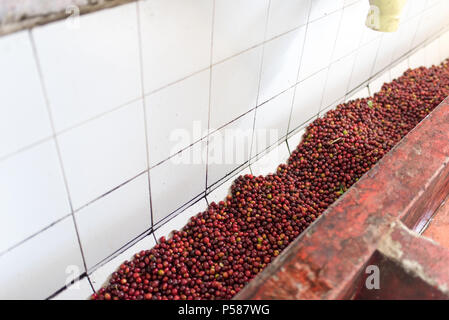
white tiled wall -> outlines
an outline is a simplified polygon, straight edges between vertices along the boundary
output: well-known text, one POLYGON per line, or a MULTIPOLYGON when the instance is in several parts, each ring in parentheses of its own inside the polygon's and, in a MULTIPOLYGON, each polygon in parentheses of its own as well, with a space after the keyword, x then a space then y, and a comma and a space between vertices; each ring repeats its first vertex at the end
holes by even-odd
POLYGON ((196 213, 206 209, 207 203, 225 198, 234 177, 241 173, 265 174, 274 171, 278 163, 284 161, 300 141, 305 125, 344 100, 370 95, 379 90, 383 83, 399 76, 407 68, 438 63, 449 56, 449 32, 445 32, 449 19, 449 1, 409 0, 397 33, 381 34, 363 26, 369 5, 367 0, 142 0, 129 4, 81 16, 78 28, 61 21, 0 38, 0 87, 0 258, 0 298, 46 298, 52 296, 56 299, 86 298, 103 284, 118 265, 138 250, 151 248, 159 236, 169 236, 172 229, 179 229, 196 213), (58 292, 75 278, 81 280, 58 292))

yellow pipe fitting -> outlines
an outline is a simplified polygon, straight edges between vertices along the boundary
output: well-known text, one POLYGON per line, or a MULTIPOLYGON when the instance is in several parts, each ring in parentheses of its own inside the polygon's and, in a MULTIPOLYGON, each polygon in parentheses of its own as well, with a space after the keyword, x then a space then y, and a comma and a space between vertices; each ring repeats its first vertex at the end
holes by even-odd
POLYGON ((366 21, 366 26, 374 30, 382 32, 394 32, 398 30, 399 25, 401 13, 405 5, 407 0, 369 0, 370 5, 370 9, 366 21))

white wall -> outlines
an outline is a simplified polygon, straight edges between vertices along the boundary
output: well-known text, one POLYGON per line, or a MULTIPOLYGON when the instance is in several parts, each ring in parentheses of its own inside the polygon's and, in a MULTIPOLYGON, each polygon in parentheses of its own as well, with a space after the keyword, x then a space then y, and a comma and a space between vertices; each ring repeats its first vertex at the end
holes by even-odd
MULTIPOLYGON (((449 56, 449 33, 442 33, 448 25, 449 1, 409 0, 398 32, 390 34, 377 33, 363 26, 369 3, 364 0, 145 0, 82 16, 75 22, 60 21, 0 38, 0 218, 0 270, 1 298, 47 298, 65 286, 67 280, 79 276, 70 265, 89 275, 74 285, 84 297, 100 286, 121 259, 130 258, 136 247, 128 248, 138 242, 137 246, 149 248, 156 242, 154 236, 167 235, 171 229, 181 227, 189 217, 206 208, 207 202, 223 200, 234 174, 241 171, 263 174, 275 168, 269 161, 263 165, 257 161, 268 145, 279 146, 277 157, 267 155, 266 159, 284 160, 299 141, 301 129, 309 122, 338 103, 353 96, 372 94, 383 82, 399 75, 408 67, 437 63, 449 56), (223 147, 224 134, 228 130, 248 129, 251 135, 223 147), (218 149, 226 154, 239 153, 230 163, 217 163, 210 152, 218 149), (274 130, 276 139, 260 144, 260 129, 274 130), (191 140, 172 140, 182 133, 191 133, 191 140), (125 255, 106 263, 126 249, 125 255), (417 47, 422 49, 407 58, 417 47)), ((59 297, 72 297, 70 289, 59 297)))

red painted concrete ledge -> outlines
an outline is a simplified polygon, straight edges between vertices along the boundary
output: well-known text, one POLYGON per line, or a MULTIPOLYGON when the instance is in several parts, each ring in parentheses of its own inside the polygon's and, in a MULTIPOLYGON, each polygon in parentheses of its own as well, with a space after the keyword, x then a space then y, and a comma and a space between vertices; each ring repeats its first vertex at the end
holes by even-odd
POLYGON ((449 249, 419 235, 422 230, 449 194, 449 98, 447 98, 358 182, 337 201, 275 260, 237 295, 234 299, 449 299, 449 249), (365 285, 368 265, 378 266, 380 276, 380 289, 367 289, 365 285))

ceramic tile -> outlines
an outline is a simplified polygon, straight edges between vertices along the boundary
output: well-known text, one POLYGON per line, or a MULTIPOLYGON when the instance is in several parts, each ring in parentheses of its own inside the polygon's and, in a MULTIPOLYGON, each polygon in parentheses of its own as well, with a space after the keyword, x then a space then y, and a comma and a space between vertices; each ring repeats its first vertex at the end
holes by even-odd
POLYGON ((210 66, 211 36, 212 30, 213 2, 208 0, 147 0, 139 2, 139 9, 141 29, 144 82, 144 91, 148 93, 210 66))
POLYGON ((352 72, 351 78, 349 84, 348 91, 350 91, 368 79, 371 75, 372 68, 375 61, 380 42, 380 38, 370 43, 359 48, 352 72))
POLYGON ((290 153, 294 153, 293 152, 297 147, 303 139, 303 135, 305 134, 307 128, 303 127, 296 133, 290 137, 287 141, 287 143, 290 153))
POLYGON ((136 3, 129 4, 81 16, 78 28, 68 28, 66 21, 60 21, 35 28, 32 32, 34 37, 55 126, 58 132, 79 123, 98 115, 111 110, 138 97, 141 93, 141 87, 136 9, 136 3))
POLYGON ((102 265, 93 272, 89 277, 94 288, 97 292, 102 286, 106 284, 112 273, 116 271, 123 262, 132 260, 135 254, 136 254, 143 250, 149 250, 153 248, 156 243, 154 238, 152 234, 145 237, 109 261, 102 265))
POLYGON ((276 173, 276 170, 279 165, 286 162, 290 155, 289 150, 285 142, 279 145, 274 147, 273 149, 268 152, 264 154, 256 161, 250 165, 252 173, 256 176, 263 175, 267 175, 271 173, 276 173))
POLYGON ((307 22, 310 5, 313 2, 310 0, 271 0, 269 14, 267 30, 267 39, 269 39, 285 32, 306 24, 307 22))
POLYGON ((0 85, 2 89, 0 92, 0 100, 2 104, 0 108, 0 158, 32 144, 40 140, 51 136, 52 131, 48 114, 36 65, 28 32, 23 31, 12 35, 1 37, 0 42, 0 85))
POLYGON ((351 72, 353 67, 356 56, 356 53, 353 53, 341 59, 334 62, 330 67, 328 73, 325 87, 324 91, 322 104, 321 108, 326 108, 337 100, 345 95, 349 82, 351 76, 351 72))
POLYGON ((125 244, 134 239, 151 227, 151 214, 149 200, 149 194, 148 177, 145 173, 108 194, 107 195, 83 208, 75 214, 81 243, 83 247, 84 255, 88 269, 90 269, 118 250, 125 244))
POLYGON ((54 141, 50 140, 6 159, 0 163, 0 253, 48 226, 70 213, 70 207, 61 169, 58 158, 54 141))
POLYGON ((291 32, 273 40, 265 44, 260 84, 260 88, 258 102, 259 105, 295 84, 296 82, 304 38, 306 27, 302 27, 297 30, 291 32))
POLYGON ((370 96, 368 89, 368 87, 367 86, 360 89, 354 93, 350 94, 346 100, 346 102, 352 101, 358 99, 366 98, 370 96))
POLYGON ((245 115, 217 131, 209 136, 208 161, 208 175, 207 186, 209 187, 222 178, 248 161, 250 156, 250 151, 253 134, 254 111, 251 112, 245 115))
POLYGON ((153 224, 157 223, 199 195, 205 190, 206 178, 206 140, 204 139, 169 159, 158 165, 150 170, 151 191, 152 197, 153 224))
POLYGON ((391 79, 393 80, 398 78, 403 75, 403 74, 409 67, 408 63, 408 59, 404 59, 404 60, 392 68, 390 69, 391 79))
POLYGON ((212 70, 211 96, 210 117, 210 126, 211 130, 217 129, 235 119, 250 110, 256 107, 258 90, 262 47, 257 47, 230 59, 213 67, 212 70))
POLYGON ((207 134, 208 122, 209 100, 209 69, 184 80, 146 97, 146 110, 150 166, 152 167, 183 149, 198 141, 207 134))
POLYGON ((410 68, 414 69, 422 66, 425 66, 426 63, 425 50, 426 49, 422 48, 412 54, 409 58, 409 60, 410 68))
POLYGON ((326 0, 313 0, 312 3, 309 20, 312 21, 322 18, 343 7, 344 1, 342 0, 334 0, 330 1, 326 0))
POLYGON ((252 158, 273 144, 279 141, 282 137, 286 136, 288 128, 288 124, 292 105, 292 101, 294 92, 294 88, 291 88, 283 93, 257 108, 256 113, 253 142, 252 145, 252 158))
POLYGON ((340 24, 338 33, 335 44, 335 47, 332 60, 334 61, 338 59, 342 58, 346 56, 352 52, 357 49, 360 44, 365 28, 366 30, 365 22, 366 12, 364 3, 359 2, 355 4, 348 6, 343 9, 343 13, 340 24))
POLYGON ((376 78, 371 81, 368 86, 370 91, 371 95, 380 91, 384 83, 388 83, 391 81, 390 70, 388 70, 376 78))
POLYGON ((263 42, 268 10, 268 0, 215 0, 214 32, 213 47, 213 63, 217 62, 241 52, 263 42))
POLYGON ((93 293, 94 293, 91 286, 90 285, 87 277, 84 277, 84 278, 76 282, 54 297, 50 300, 88 300, 93 293))
POLYGON ((79 276, 85 271, 83 265, 80 249, 77 239, 72 217, 67 217, 24 243, 0 256, 0 268, 2 272, 0 276, 0 282, 2 285, 2 290, 0 290, 0 298, 14 300, 18 299, 25 300, 34 299, 39 300, 47 298, 79 276))
POLYGON ((122 184, 147 169, 145 133, 142 101, 137 101, 117 110, 66 132, 58 136, 59 144, 70 193, 74 209, 77 209, 122 184))
POLYGON ((289 130, 293 130, 303 124, 314 116, 318 114, 320 108, 324 86, 327 74, 327 69, 324 69, 311 77, 298 84, 296 90, 290 122, 289 130))
POLYGON ((310 23, 308 27, 306 37, 299 75, 299 80, 302 80, 310 76, 325 67, 329 65, 334 47, 341 16, 341 10, 340 10, 324 18, 310 23))
POLYGON ((238 172, 230 177, 224 182, 209 193, 208 193, 206 197, 209 204, 213 202, 217 203, 224 200, 227 196, 228 195, 230 195, 230 190, 234 180, 240 176, 248 174, 252 174, 249 167, 247 167, 242 170, 238 172))
POLYGON ((178 214, 173 218, 165 223, 154 232, 155 236, 158 241, 161 237, 165 237, 166 239, 170 238, 173 231, 180 231, 188 223, 191 218, 195 216, 199 213, 207 210, 207 203, 204 197, 197 202, 178 214))

